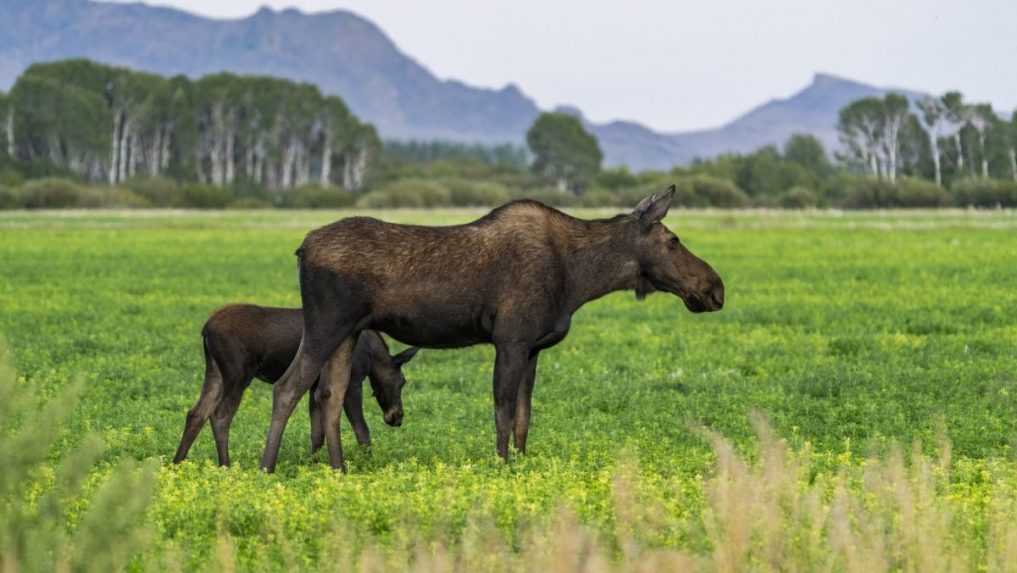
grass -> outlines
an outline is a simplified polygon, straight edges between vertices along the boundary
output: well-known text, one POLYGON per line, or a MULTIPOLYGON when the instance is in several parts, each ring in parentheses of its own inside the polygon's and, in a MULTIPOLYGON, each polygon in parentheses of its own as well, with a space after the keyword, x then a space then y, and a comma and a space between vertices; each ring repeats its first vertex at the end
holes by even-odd
MULTIPOLYGON (((307 230, 343 216, 337 212, 0 212, 0 326, 20 375, 16 385, 40 401, 60 397, 79 384, 80 397, 22 486, 28 505, 51 488, 60 467, 98 435, 105 447, 95 451, 79 491, 67 497, 60 521, 70 547, 95 502, 108 479, 129 483, 123 465, 148 459, 154 490, 138 523, 146 530, 132 563, 137 569, 174 563, 189 571, 225 563, 243 570, 325 566, 359 561, 366 570, 413 566, 425 570, 640 567, 663 563, 710 570, 794 568, 808 570, 929 570, 929 562, 948 570, 1005 570, 1017 550, 1010 522, 1017 516, 1017 289, 1017 216, 1012 212, 674 212, 667 223, 726 279, 728 305, 722 313, 691 316, 674 297, 658 294, 639 304, 626 292, 593 303, 576 314, 569 338, 540 359, 528 456, 505 467, 494 456, 490 348, 422 352, 407 368, 404 427, 386 428, 375 405, 365 403, 375 442, 371 452, 360 450, 345 431, 350 475, 338 475, 307 453, 307 410, 301 407, 287 429, 277 475, 257 471, 270 409, 270 386, 254 383, 232 427, 233 469, 217 469, 210 431, 203 432, 185 465, 168 465, 202 378, 199 330, 210 310, 230 301, 299 306, 293 252, 307 230), (551 533, 572 551, 538 541, 551 533), (752 425, 752 412, 764 412, 769 423, 752 425)), ((377 212, 388 220, 440 224, 472 220, 478 210, 377 212)), ((30 407, 15 421, 32 436, 51 423, 30 407)))

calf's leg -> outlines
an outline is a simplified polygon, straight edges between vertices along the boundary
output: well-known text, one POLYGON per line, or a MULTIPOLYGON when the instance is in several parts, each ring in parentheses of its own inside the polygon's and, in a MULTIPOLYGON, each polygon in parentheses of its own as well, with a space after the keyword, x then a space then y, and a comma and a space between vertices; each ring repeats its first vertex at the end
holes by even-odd
POLYGON ((196 404, 187 414, 184 432, 172 463, 179 463, 186 459, 189 450, 205 422, 218 407, 224 392, 223 376, 215 360, 206 351, 206 373, 200 396, 196 404))
POLYGON ((366 422, 363 411, 363 377, 359 380, 351 381, 348 387, 343 405, 344 410, 356 436, 358 444, 362 446, 369 446, 371 441, 369 428, 366 422))
POLYGON ((531 414, 532 393, 534 388, 538 354, 534 352, 529 360, 524 377, 519 386, 516 403, 514 426, 514 440, 515 448, 521 453, 525 453, 531 414))
POLYGON ((497 454, 505 460, 509 460, 508 443, 514 426, 519 387, 526 375, 529 364, 529 349, 525 344, 515 343, 511 344, 496 344, 496 356, 494 374, 494 385, 495 419, 497 436, 496 443, 497 454))
POLYGON ((221 401, 212 417, 211 423, 217 450, 219 465, 225 467, 230 466, 229 445, 229 434, 232 421, 239 407, 243 394, 251 381, 249 378, 242 383, 233 387, 221 401))

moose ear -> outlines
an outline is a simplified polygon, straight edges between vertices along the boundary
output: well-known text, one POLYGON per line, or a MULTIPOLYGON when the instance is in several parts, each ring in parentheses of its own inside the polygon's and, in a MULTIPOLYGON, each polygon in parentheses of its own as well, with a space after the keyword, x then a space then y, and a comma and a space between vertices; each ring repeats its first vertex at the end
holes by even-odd
POLYGON ((667 214, 673 200, 676 190, 676 186, 672 184, 667 191, 658 194, 656 193, 642 200, 636 207, 633 213, 639 220, 643 228, 647 229, 656 223, 661 221, 667 214))
POLYGON ((417 353, 420 350, 419 347, 411 347, 393 357, 393 364, 397 367, 401 367, 412 359, 417 353))

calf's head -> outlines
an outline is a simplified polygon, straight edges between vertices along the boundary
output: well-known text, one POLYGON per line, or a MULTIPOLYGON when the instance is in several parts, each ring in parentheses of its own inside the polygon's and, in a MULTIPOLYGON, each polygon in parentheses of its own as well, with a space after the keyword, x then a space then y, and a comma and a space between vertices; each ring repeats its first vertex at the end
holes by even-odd
POLYGON ((375 397, 383 413, 383 418, 386 424, 397 427, 401 426, 403 417, 402 390, 407 381, 402 372, 402 367, 414 357, 420 348, 412 347, 394 356, 390 355, 387 347, 379 336, 380 347, 371 349, 371 365, 367 375, 375 397))
POLYGON ((676 187, 672 185, 666 192, 651 195, 640 202, 632 214, 635 220, 635 230, 630 234, 639 268, 636 290, 637 297, 642 298, 654 291, 665 291, 679 296, 690 311, 696 313, 720 310, 724 304, 724 286, 720 277, 709 264, 696 256, 685 247, 677 236, 662 223, 672 203, 676 187))

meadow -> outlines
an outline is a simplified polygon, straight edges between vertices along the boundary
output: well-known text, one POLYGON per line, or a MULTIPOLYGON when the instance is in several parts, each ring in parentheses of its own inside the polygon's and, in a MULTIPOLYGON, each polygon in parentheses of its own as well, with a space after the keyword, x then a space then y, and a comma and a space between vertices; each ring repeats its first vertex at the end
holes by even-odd
MULTIPOLYGON (((199 330, 211 311, 229 301, 299 307, 293 252, 308 230, 349 214, 336 211, 184 211, 0 212, 0 327, 10 366, 1 396, 21 395, 0 425, 4 452, 27 469, 15 479, 0 476, 3 570, 30 570, 26 546, 65 563, 90 562, 81 546, 125 548, 105 556, 110 565, 146 568, 270 570, 358 565, 364 570, 584 569, 682 567, 703 570, 1013 570, 1017 556, 1017 476, 1017 212, 1007 211, 784 212, 783 211, 673 211, 667 221, 694 253, 709 261, 726 281, 727 305, 720 313, 693 315, 674 296, 658 293, 639 303, 632 293, 616 293, 580 309, 567 339, 541 355, 528 453, 505 466, 495 455, 491 389, 492 349, 424 350, 406 368, 404 426, 386 427, 372 398, 364 398, 374 443, 370 450, 358 448, 343 420, 349 474, 331 472, 323 455, 309 456, 307 408, 300 406, 287 428, 276 475, 257 470, 271 408, 271 386, 254 381, 232 426, 232 468, 217 468, 210 429, 204 430, 184 465, 169 463, 204 375, 199 330), (37 526, 71 549, 13 541, 16 518, 37 523, 52 489, 64 488, 49 525, 37 526), (61 419, 38 404, 57 404, 68 393, 77 397, 61 419), (106 538, 78 541, 82 528, 108 529, 106 538), (35 442, 45 449, 35 461, 22 450, 35 442), (67 471, 81 476, 75 488, 62 483, 67 471)), ((483 210, 394 211, 370 213, 391 221, 442 224, 470 221, 483 210)), ((575 210, 582 217, 608 216, 612 211, 575 210)))

